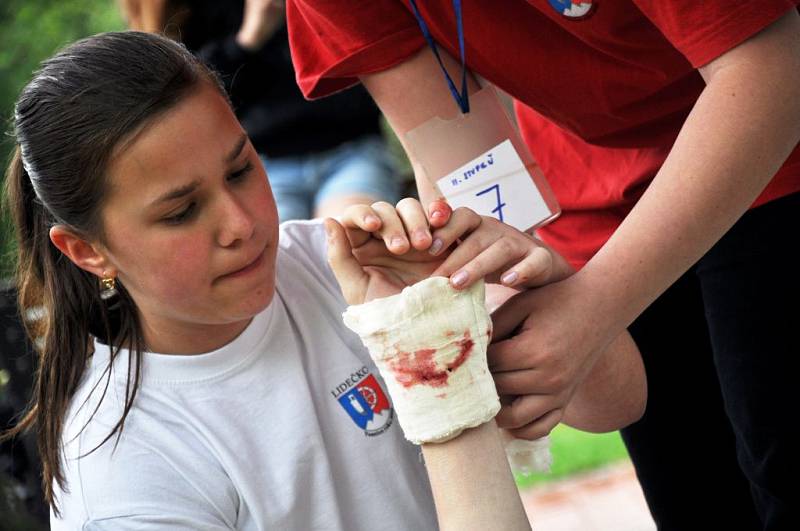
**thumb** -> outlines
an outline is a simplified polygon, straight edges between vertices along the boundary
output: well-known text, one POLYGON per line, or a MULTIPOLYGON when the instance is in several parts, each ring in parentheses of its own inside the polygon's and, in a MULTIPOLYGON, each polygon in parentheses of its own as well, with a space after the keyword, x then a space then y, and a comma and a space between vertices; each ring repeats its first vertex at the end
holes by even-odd
POLYGON ((363 302, 368 282, 368 277, 360 264, 353 255, 351 245, 343 227, 335 219, 328 218, 323 221, 327 235, 327 256, 328 262, 341 288, 343 294, 348 304, 359 304, 363 302))

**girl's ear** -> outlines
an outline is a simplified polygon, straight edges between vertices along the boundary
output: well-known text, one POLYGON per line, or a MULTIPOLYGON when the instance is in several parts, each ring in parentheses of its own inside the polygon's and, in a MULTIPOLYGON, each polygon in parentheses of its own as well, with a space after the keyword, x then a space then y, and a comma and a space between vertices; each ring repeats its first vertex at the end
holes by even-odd
POLYGON ((68 258, 77 266, 91 273, 99 278, 106 276, 110 268, 110 264, 107 258, 100 248, 95 244, 89 242, 64 225, 58 225, 52 226, 49 232, 49 236, 52 243, 68 258))

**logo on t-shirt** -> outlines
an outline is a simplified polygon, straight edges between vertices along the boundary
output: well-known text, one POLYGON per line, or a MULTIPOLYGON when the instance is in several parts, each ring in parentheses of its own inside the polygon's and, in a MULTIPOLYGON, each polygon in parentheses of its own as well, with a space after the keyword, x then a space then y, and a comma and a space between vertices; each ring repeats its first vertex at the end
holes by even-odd
POLYGON ((393 410, 387 396, 375 376, 371 374, 368 368, 364 366, 353 373, 333 390, 331 392, 358 427, 362 429, 368 437, 381 434, 391 426, 393 419, 393 410))
POLYGON ((585 18, 593 14, 596 7, 596 2, 593 0, 548 0, 550 5, 559 13, 564 16, 573 20, 585 18))

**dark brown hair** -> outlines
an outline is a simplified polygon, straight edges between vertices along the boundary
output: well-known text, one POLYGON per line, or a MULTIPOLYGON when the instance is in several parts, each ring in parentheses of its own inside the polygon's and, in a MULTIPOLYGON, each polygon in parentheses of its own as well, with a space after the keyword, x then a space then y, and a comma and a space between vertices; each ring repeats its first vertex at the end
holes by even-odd
MULTIPOLYGON (((38 449, 42 460, 44 497, 58 515, 53 482, 66 489, 60 458, 64 417, 92 352, 92 335, 111 346, 111 365, 123 347, 130 353, 125 405, 122 416, 101 445, 122 430, 140 382, 141 352, 145 347, 136 306, 123 287, 118 284, 119 296, 112 306, 101 299, 99 280, 64 257, 49 240, 50 227, 61 223, 88 240, 104 241, 100 212, 108 186, 107 166, 113 154, 147 124, 174 106, 205 81, 221 87, 215 75, 181 45, 157 35, 130 31, 99 34, 72 44, 44 63, 21 93, 15 107, 14 128, 17 146, 6 175, 6 200, 16 233, 18 253, 17 278, 21 313, 38 312, 43 318, 25 323, 38 351, 39 360, 31 405, 20 422, 1 436, 2 441, 36 425, 38 449)), ((107 370, 105 389, 109 384, 111 370, 107 370)))

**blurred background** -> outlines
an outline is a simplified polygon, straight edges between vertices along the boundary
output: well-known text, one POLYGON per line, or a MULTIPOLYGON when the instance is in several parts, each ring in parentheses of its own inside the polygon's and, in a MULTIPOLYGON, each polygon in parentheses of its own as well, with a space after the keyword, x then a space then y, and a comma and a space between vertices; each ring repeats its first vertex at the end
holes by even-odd
MULTIPOLYGON (((623 444, 618 434, 591 435, 560 426, 551 434, 554 463, 551 474, 517 478, 530 515, 538 529, 592 529, 633 530, 653 529, 623 444), (601 516, 602 509, 611 516, 601 516)), ((103 31, 120 30, 126 27, 120 4, 112 0, 1 0, 0 5, 0 115, 3 119, 3 134, 0 140, 0 159, 6 168, 12 147, 11 120, 15 97, 41 61, 66 44, 84 36, 103 31)), ((34 362, 32 350, 25 340, 15 303, 12 276, 14 251, 7 218, 4 211, 0 233, 0 389, 0 427, 7 428, 27 405, 34 362)), ((21 440, 3 444, 0 453, 0 530, 47 529, 48 512, 40 500, 38 463, 31 435, 21 440)), ((396 173, 408 192, 408 165, 401 160, 396 173)), ((400 147, 383 126, 383 131, 390 150, 397 155, 400 147)))

